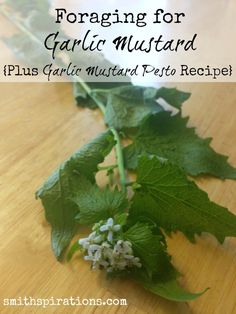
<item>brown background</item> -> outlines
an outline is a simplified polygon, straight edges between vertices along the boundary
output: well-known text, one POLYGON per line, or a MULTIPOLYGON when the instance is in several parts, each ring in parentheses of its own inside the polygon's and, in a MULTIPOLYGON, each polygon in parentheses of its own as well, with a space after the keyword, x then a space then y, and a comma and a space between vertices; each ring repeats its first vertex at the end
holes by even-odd
MULTIPOLYGON (((135 284, 125 280, 106 281, 100 272, 90 272, 89 264, 80 259, 75 259, 69 264, 60 264, 55 260, 50 247, 50 226, 46 223, 41 203, 34 198, 34 192, 60 163, 83 144, 104 129, 103 120, 99 112, 79 109, 74 104, 71 85, 64 83, 55 84, 0 84, 0 132, 1 136, 0 149, 0 202, 1 206, 0 217, 0 249, 1 253, 0 266, 1 281, 0 288, 0 313, 140 313, 181 314, 189 313, 198 314, 236 314, 236 240, 229 237, 221 247, 213 237, 206 235, 198 239, 196 245, 191 244, 179 233, 169 240, 169 250, 173 257, 173 262, 183 274, 182 284, 191 291, 201 291, 208 286, 212 288, 196 301, 179 304, 164 300, 145 291, 135 284), (2 305, 3 298, 13 298, 18 296, 47 297, 62 297, 79 296, 83 298, 127 298, 128 307, 93 307, 71 308, 64 307, 56 308, 7 308, 2 305)), ((191 115, 190 124, 196 126, 199 134, 204 137, 213 136, 212 146, 218 151, 230 156, 230 162, 236 166, 236 147, 235 143, 236 123, 236 84, 193 84, 191 85, 178 85, 181 89, 192 92, 192 97, 184 106, 184 115, 191 115)), ((227 207, 236 214, 236 199, 235 192, 236 182, 202 178, 197 180, 198 185, 210 194, 211 199, 227 207)))

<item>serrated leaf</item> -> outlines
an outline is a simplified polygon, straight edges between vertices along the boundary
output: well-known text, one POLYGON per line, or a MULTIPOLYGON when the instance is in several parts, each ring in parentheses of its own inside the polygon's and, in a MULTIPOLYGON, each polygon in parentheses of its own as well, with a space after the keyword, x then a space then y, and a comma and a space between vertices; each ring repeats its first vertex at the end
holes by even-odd
MULTIPOLYGON (((96 109, 97 105, 95 101, 94 102, 94 98, 97 98, 103 102, 105 107, 107 102, 107 98, 110 89, 117 88, 120 86, 123 86, 130 85, 129 79, 127 77, 127 82, 89 82, 85 83, 89 86, 90 89, 93 94, 93 98, 89 95, 88 94, 78 82, 74 82, 73 87, 73 91, 74 97, 78 106, 81 107, 85 107, 91 109, 96 109)), ((76 60, 81 63, 85 69, 89 66, 89 62, 91 58, 91 55, 80 52, 80 60, 76 60)), ((94 62, 94 58, 95 58, 97 63, 102 67, 107 67, 108 65, 112 66, 112 64, 106 64, 109 62, 105 59, 100 60, 101 55, 97 61, 96 56, 93 55, 93 64, 94 62)))
POLYGON ((59 258, 62 252, 67 246, 75 233, 77 226, 75 219, 75 217, 79 210, 78 206, 74 201, 74 199, 81 188, 85 189, 87 182, 94 183, 98 164, 102 162, 107 154, 110 152, 115 143, 111 132, 107 131, 98 136, 98 137, 83 147, 59 167, 48 179, 41 188, 37 191, 36 196, 40 198, 44 206, 47 220, 52 226, 52 248, 56 257, 59 258))
POLYGON ((107 98, 106 110, 105 115, 105 120, 106 124, 119 130, 129 128, 134 128, 138 127, 141 121, 147 116, 151 113, 156 113, 164 110, 156 101, 155 98, 155 93, 153 93, 153 88, 148 88, 136 86, 124 86, 122 87, 116 88, 109 91, 107 98))
MULTIPOLYGON (((94 98, 97 98, 102 101, 105 105, 107 101, 106 92, 110 89, 120 85, 120 83, 112 82, 105 83, 103 82, 88 82, 86 83, 89 88, 93 91, 93 89, 101 89, 105 92, 103 93, 93 93, 93 98, 84 90, 82 86, 79 82, 74 82, 73 85, 73 94, 77 104, 80 107, 92 109, 96 109, 97 108, 97 104, 94 100, 94 98)), ((76 60, 85 68, 87 67, 88 60, 92 57, 87 54, 85 54, 81 52, 80 55, 80 60, 76 60)))
POLYGON ((74 200, 78 206, 80 211, 76 218, 80 224, 88 225, 97 223, 101 220, 106 220, 111 217, 113 218, 115 215, 124 213, 124 212, 128 207, 128 202, 124 193, 121 192, 116 189, 112 191, 107 188, 103 190, 98 187, 94 185, 90 185, 90 187, 79 191, 74 200))
POLYGON ((177 231, 181 231, 192 241, 195 234, 200 234, 203 232, 208 232, 215 236, 220 242, 224 241, 225 237, 232 236, 236 236, 236 216, 225 208, 210 201, 208 197, 207 193, 198 188, 196 184, 188 179, 183 171, 178 167, 167 161, 160 161, 156 156, 142 156, 139 160, 137 182, 139 186, 134 195, 131 206, 129 219, 134 223, 139 220, 140 215, 148 217, 167 232, 177 231))
POLYGON ((164 110, 162 106, 159 105, 157 101, 159 98, 163 98, 168 104, 175 107, 179 109, 184 101, 185 101, 190 97, 190 93, 181 92, 174 88, 167 88, 163 87, 159 89, 151 87, 147 87, 135 86, 129 85, 131 86, 123 86, 109 90, 109 94, 107 96, 107 101, 105 117, 105 122, 110 126, 115 128, 119 130, 126 128, 135 128, 139 126, 142 120, 146 117, 151 114, 160 112, 164 110))
POLYGON ((227 163, 227 157, 217 153, 209 146, 211 139, 202 139, 195 133, 195 129, 187 127, 188 118, 182 118, 180 114, 173 116, 167 112, 162 112, 151 116, 146 119, 141 126, 139 131, 132 144, 125 148, 124 151, 126 167, 134 170, 137 166, 138 156, 144 153, 168 159, 182 168, 190 175, 195 176, 205 174, 212 175, 223 179, 227 178, 232 179, 236 179, 236 169, 227 163))
POLYGON ((150 282, 142 282, 143 285, 145 289, 164 298, 172 301, 183 302, 194 300, 199 297, 207 291, 208 289, 204 290, 203 292, 197 293, 192 293, 188 292, 182 287, 179 284, 176 280, 169 280, 171 281, 163 282, 158 282, 154 283, 150 282))
POLYGON ((162 238, 153 233, 153 227, 147 224, 138 222, 125 232, 124 238, 132 243, 132 247, 134 251, 134 255, 139 257, 143 266, 141 270, 136 272, 132 275, 135 280, 144 286, 144 288, 155 294, 172 301, 188 301, 193 300, 202 295, 206 290, 200 293, 190 293, 180 286, 176 279, 179 275, 171 263, 171 259, 166 250, 165 243, 162 242, 162 238))
POLYGON ((73 94, 76 101, 76 103, 79 107, 92 109, 96 109, 97 107, 97 106, 93 99, 89 97, 87 93, 79 83, 75 82, 73 84, 73 94))
POLYGON ((138 222, 130 227, 124 234, 124 238, 132 243, 132 247, 134 251, 134 255, 140 258, 143 268, 149 277, 151 278, 155 276, 159 278, 159 280, 168 280, 171 278, 176 277, 177 273, 171 263, 170 257, 166 251, 165 243, 162 242, 162 237, 153 233, 153 229, 150 225, 143 223, 138 222))
POLYGON ((191 93, 188 93, 180 91, 175 88, 169 88, 163 87, 158 90, 157 89, 156 97, 157 99, 160 98, 164 99, 168 104, 178 109, 180 109, 183 103, 189 99, 191 95, 191 93))

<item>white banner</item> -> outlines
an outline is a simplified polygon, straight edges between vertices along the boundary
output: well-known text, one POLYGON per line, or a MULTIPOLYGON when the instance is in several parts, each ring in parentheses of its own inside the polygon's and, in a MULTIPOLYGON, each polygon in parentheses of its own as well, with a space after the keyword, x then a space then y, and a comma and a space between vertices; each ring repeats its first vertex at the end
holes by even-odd
POLYGON ((236 4, 235 0, 210 0, 206 1, 166 0, 155 1, 149 0, 130 1, 118 0, 103 1, 99 0, 91 1, 60 0, 51 2, 42 0, 40 5, 21 6, 12 0, 0 5, 0 27, 2 40, 0 46, 0 78, 2 82, 14 82, 18 81, 47 82, 78 80, 106 82, 115 82, 131 80, 137 84, 145 84, 149 82, 236 82, 236 46, 235 42, 236 34, 236 25, 235 20, 236 4))

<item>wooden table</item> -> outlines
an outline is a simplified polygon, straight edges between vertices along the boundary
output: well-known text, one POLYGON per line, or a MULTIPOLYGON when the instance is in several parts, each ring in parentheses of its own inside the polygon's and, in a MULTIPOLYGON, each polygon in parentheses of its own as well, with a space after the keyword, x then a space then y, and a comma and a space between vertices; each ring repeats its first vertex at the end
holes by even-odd
MULTIPOLYGON (((174 263, 183 274, 182 284, 192 291, 200 291, 207 287, 212 288, 196 301, 178 304, 164 300, 145 291, 134 283, 124 280, 106 281, 100 271, 91 272, 88 264, 81 259, 75 259, 70 263, 61 264, 56 261, 50 249, 50 227, 45 220, 42 204, 34 199, 34 192, 60 163, 83 144, 104 129, 103 121, 99 112, 79 109, 74 104, 71 85, 66 83, 56 84, 0 84, 0 131, 1 137, 0 148, 1 160, 0 173, 0 202, 1 206, 0 217, 1 252, 0 267, 1 276, 0 293, 0 313, 138 313, 183 314, 187 313, 198 314, 229 314, 236 313, 236 239, 228 238, 221 247, 213 237, 206 235, 198 239, 196 245, 191 244, 179 233, 169 240, 169 250, 173 256, 174 263), (20 297, 29 296, 36 298, 58 298, 76 296, 82 298, 126 298, 129 306, 113 306, 49 307, 45 309, 38 307, 3 307, 3 299, 20 297)), ((236 84, 186 84, 178 87, 192 92, 192 97, 184 106, 184 115, 191 115, 190 123, 197 127, 198 133, 204 137, 213 136, 212 146, 220 152, 230 156, 230 162, 236 166, 236 147, 235 143, 236 125, 236 84)), ((227 207, 236 214, 236 198, 235 194, 236 182, 228 180, 207 179, 201 178, 196 183, 210 194, 211 199, 227 207)))

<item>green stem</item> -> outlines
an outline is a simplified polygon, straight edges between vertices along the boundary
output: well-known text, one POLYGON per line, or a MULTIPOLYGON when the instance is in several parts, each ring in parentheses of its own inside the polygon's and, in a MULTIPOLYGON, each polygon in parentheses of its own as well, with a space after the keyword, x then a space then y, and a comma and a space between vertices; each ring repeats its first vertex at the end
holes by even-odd
POLYGON ((1 14, 7 19, 15 26, 24 33, 32 39, 30 40, 32 40, 38 44, 42 44, 38 37, 37 37, 33 34, 22 24, 11 14, 3 7, 4 3, 0 5, 0 14, 1 14))
MULTIPOLYGON (((116 148, 115 146, 116 152, 116 156, 118 167, 119 174, 120 176, 121 188, 123 192, 126 192, 126 177, 124 165, 123 154, 122 150, 122 146, 119 135, 116 129, 114 128, 112 128, 110 129, 114 136, 116 143, 116 148)), ((106 109, 103 103, 93 95, 91 88, 86 83, 81 80, 78 82, 91 98, 93 99, 100 109, 102 112, 104 116, 105 114, 106 109)))
MULTIPOLYGON (((27 35, 31 40, 41 45, 41 42, 39 38, 32 33, 22 24, 21 24, 19 20, 18 20, 5 9, 3 8, 5 7, 0 6, 0 14, 1 14, 6 18, 15 26, 21 31, 27 35)), ((86 92, 96 103, 98 107, 99 107, 103 114, 105 114, 105 107, 102 102, 95 98, 90 87, 79 77, 74 80, 78 83, 79 83, 86 92)))
MULTIPOLYGON (((111 132, 112 132, 116 141, 116 155, 120 177, 122 191, 126 192, 126 177, 124 165, 123 155, 122 150, 122 146, 119 135, 116 129, 112 128, 111 127, 111 132)), ((4 7, 0 7, 0 13, 3 15, 10 21, 19 29, 28 36, 34 41, 41 44, 40 40, 33 34, 23 25, 3 8, 4 7)), ((81 86, 89 96, 97 105, 103 114, 104 116, 105 114, 106 109, 102 101, 96 98, 95 95, 89 85, 84 82, 81 78, 77 78, 76 82, 81 85, 81 86)))
POLYGON ((98 99, 97 99, 92 91, 92 90, 84 81, 79 78, 75 80, 77 81, 76 82, 80 84, 81 86, 86 92, 93 100, 97 105, 103 114, 104 115, 105 115, 105 111, 106 111, 104 104, 98 99))
POLYGON ((124 165, 123 154, 122 150, 122 146, 119 135, 116 129, 112 128, 111 127, 111 132, 112 132, 116 141, 116 155, 118 167, 119 172, 120 176, 121 187, 123 192, 126 192, 126 177, 124 165))
MULTIPOLYGON (((118 167, 119 174, 120 176, 121 188, 123 192, 126 192, 126 177, 124 165, 123 154, 122 150, 122 146, 119 135, 116 129, 115 128, 111 128, 111 132, 113 133, 116 143, 116 148, 115 146, 116 151, 116 155, 118 167)), ((100 109, 102 112, 104 116, 105 114, 106 108, 102 102, 94 96, 90 87, 84 81, 80 80, 78 82, 91 98, 93 99, 100 109)))

